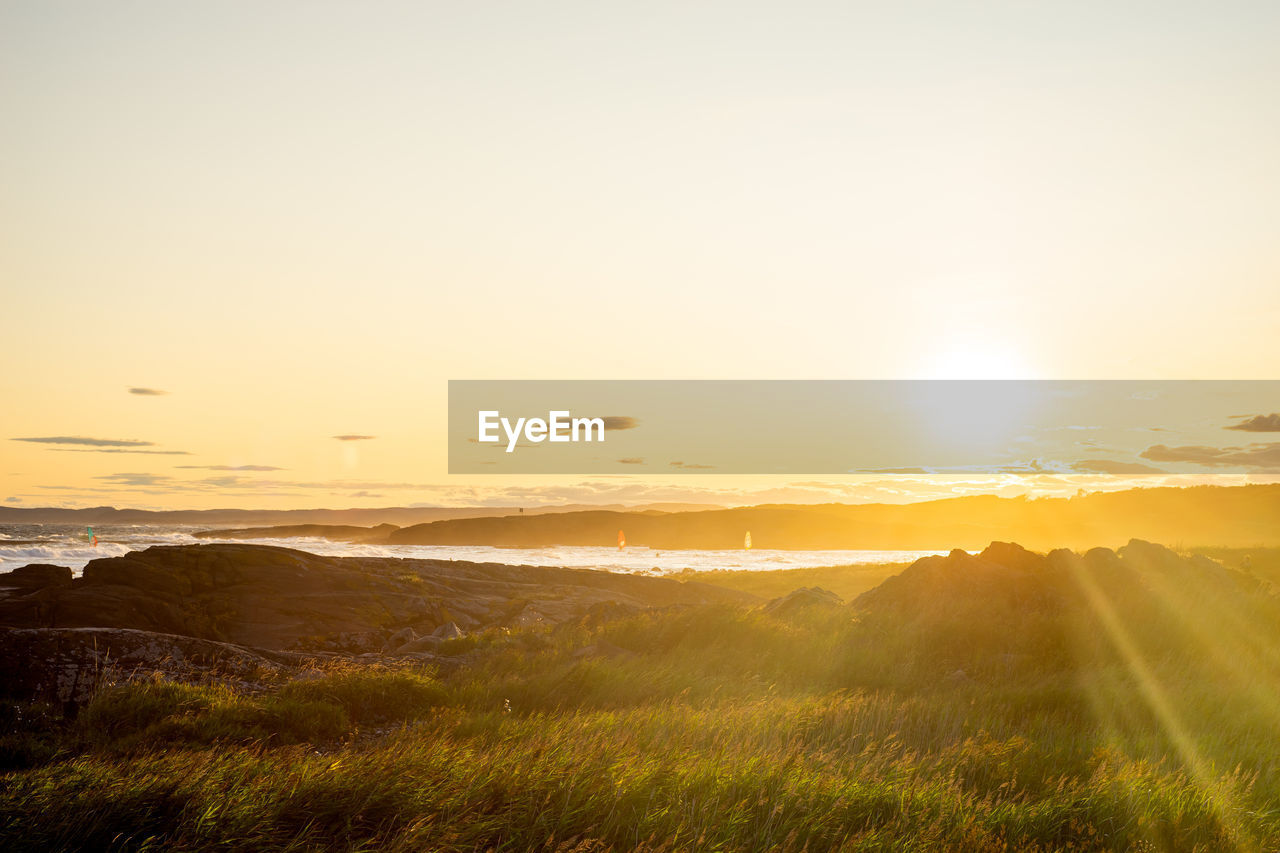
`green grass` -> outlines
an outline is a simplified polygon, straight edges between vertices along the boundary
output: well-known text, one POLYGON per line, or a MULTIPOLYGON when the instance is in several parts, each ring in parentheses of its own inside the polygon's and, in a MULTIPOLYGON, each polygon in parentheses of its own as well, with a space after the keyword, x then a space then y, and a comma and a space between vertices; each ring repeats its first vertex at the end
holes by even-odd
POLYGON ((687 581, 695 581, 725 587, 752 594, 766 600, 778 597, 803 587, 819 587, 833 592, 848 602, 906 568, 910 563, 883 563, 801 568, 767 571, 733 570, 697 571, 687 569, 674 576, 687 581))
POLYGON ((275 849, 414 850, 1267 850, 1280 848, 1280 672, 1272 653, 1280 626, 1266 621, 1211 627, 1177 612, 1129 620, 1126 645, 1114 643, 1097 623, 1060 613, 1017 610, 997 625, 860 621, 847 609, 815 609, 780 618, 746 608, 719 606, 643 613, 592 628, 486 635, 465 645, 471 663, 444 677, 410 669, 341 667, 250 692, 152 681, 106 688, 72 721, 59 721, 47 709, 11 708, 4 719, 13 737, 44 745, 16 756, 0 782, 0 848, 7 850, 275 849))

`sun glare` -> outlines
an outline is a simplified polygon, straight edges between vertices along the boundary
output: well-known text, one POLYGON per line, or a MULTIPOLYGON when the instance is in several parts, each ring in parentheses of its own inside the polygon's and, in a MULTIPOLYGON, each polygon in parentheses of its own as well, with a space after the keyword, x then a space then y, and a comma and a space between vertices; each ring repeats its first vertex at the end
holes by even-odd
POLYGON ((951 342, 932 351, 923 365, 919 378, 955 380, 968 379, 985 379, 1004 380, 1037 378, 1037 372, 1023 353, 1008 343, 994 340, 967 340, 951 342))

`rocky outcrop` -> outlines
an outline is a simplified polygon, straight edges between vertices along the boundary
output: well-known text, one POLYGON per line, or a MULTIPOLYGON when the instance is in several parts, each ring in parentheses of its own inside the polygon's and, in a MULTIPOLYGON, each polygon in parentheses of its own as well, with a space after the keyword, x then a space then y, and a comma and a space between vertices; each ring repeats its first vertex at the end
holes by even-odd
POLYGON ((384 651, 392 635, 408 627, 415 641, 450 623, 465 632, 496 626, 553 625, 587 615, 594 606, 611 603, 633 608, 753 600, 747 594, 694 582, 577 569, 393 558, 324 557, 284 548, 245 544, 159 546, 90 562, 78 580, 38 588, 14 587, 0 593, 0 625, 28 628, 93 627, 131 629, 186 636, 265 649, 359 653, 384 651))
POLYGON ((100 628, 18 629, 0 627, 0 694, 8 698, 76 706, 85 703, 100 686, 152 675, 183 681, 231 681, 250 688, 262 681, 293 670, 303 662, 302 656, 246 649, 234 645, 182 636, 124 629, 100 628))
POLYGON ((74 572, 68 567, 44 564, 30 564, 6 573, 0 573, 0 587, 11 587, 27 590, 36 590, 51 586, 66 586, 72 582, 74 572))
POLYGON ((409 656, 434 652, 448 640, 461 638, 467 635, 455 623, 450 622, 439 627, 429 636, 422 637, 412 636, 414 632, 410 628, 410 639, 394 647, 394 655, 409 656))
POLYGON ((1045 556, 1025 550, 1016 544, 995 542, 977 556, 955 549, 946 556, 926 557, 918 560, 900 574, 887 579, 877 587, 862 594, 854 601, 858 608, 873 611, 905 611, 917 618, 939 611, 950 613, 971 608, 984 609, 1037 609, 1053 605, 1055 597, 1051 585, 1045 556))
POLYGON ((1280 601, 1265 583, 1200 556, 1185 556, 1165 547, 1136 539, 1116 551, 1099 547, 1080 554, 1063 549, 1040 555, 1010 543, 993 543, 977 556, 956 550, 946 556, 926 557, 853 601, 860 620, 877 633, 883 650, 897 665, 943 673, 963 670, 969 678, 993 677, 1027 671, 1056 672, 1083 662, 1139 652, 1151 659, 1177 658, 1185 663, 1221 650, 1206 647, 1201 638, 1271 631, 1280 619, 1280 601))
POLYGON ((1039 555, 1012 543, 994 542, 976 556, 957 549, 944 557, 926 557, 855 599, 854 606, 865 611, 909 614, 913 619, 928 618, 930 614, 966 612, 993 615, 1006 611, 1052 611, 1084 605, 1099 595, 1115 606, 1140 606, 1162 589, 1160 597, 1242 598, 1263 590, 1259 581, 1202 556, 1184 556, 1166 547, 1137 539, 1116 551, 1098 547, 1081 554, 1062 549, 1039 555))
POLYGON ((815 608, 830 610, 841 605, 842 599, 833 592, 819 587, 804 587, 772 600, 762 608, 763 611, 779 617, 784 617, 815 608))

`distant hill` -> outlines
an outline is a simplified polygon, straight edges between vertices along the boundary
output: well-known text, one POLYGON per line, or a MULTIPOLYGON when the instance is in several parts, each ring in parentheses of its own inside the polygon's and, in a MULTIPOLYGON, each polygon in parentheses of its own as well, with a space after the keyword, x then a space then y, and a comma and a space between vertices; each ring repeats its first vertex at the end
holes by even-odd
POLYGON ((696 512, 649 513, 595 509, 557 514, 451 519, 404 527, 387 537, 391 544, 486 545, 505 547, 537 547, 557 545, 610 546, 616 542, 618 530, 624 530, 628 545, 656 548, 741 549, 746 531, 750 531, 756 549, 978 549, 993 541, 1014 539, 1033 549, 1119 546, 1135 538, 1181 545, 1214 545, 1236 547, 1280 544, 1280 484, 1234 487, 1158 488, 1096 493, 1070 498, 1005 498, 994 496, 971 496, 909 504, 768 505, 696 512))
MULTIPOLYGON (((445 519, 521 515, 520 507, 406 507, 284 510, 219 509, 203 510, 148 510, 110 507, 110 506, 74 509, 43 507, 0 507, 0 524, 78 524, 97 525, 120 524, 188 524, 237 527, 318 524, 369 527, 382 524, 391 524, 402 527, 445 519)), ((713 505, 682 503, 657 503, 638 506, 611 505, 608 509, 637 512, 697 511, 720 508, 713 505)), ((524 515, 571 512, 601 507, 577 504, 545 507, 530 507, 523 510, 524 515)))
POLYGON ((218 529, 198 531, 191 534, 198 539, 222 539, 245 540, 272 538, 285 538, 308 537, 350 542, 374 542, 383 540, 398 527, 390 524, 382 524, 371 527, 363 527, 348 525, 329 525, 303 524, 301 525, 281 525, 262 527, 227 529, 218 529))
POLYGON ((180 524, 235 528, 310 525, 342 525, 365 528, 386 524, 400 527, 383 541, 393 544, 486 545, 506 547, 538 547, 558 545, 613 546, 622 529, 629 545, 662 548, 740 549, 749 530, 756 549, 974 550, 992 541, 1016 540, 1033 549, 1120 546, 1134 538, 1185 546, 1255 547, 1280 545, 1280 484, 1227 487, 1155 488, 1096 493, 1070 498, 1008 498, 980 495, 906 504, 765 505, 730 509, 693 504, 651 504, 637 507, 569 505, 526 509, 522 514, 518 507, 398 507, 363 509, 254 510, 236 509, 157 511, 103 507, 80 509, 0 507, 0 524, 53 523, 98 525, 123 524, 180 524))

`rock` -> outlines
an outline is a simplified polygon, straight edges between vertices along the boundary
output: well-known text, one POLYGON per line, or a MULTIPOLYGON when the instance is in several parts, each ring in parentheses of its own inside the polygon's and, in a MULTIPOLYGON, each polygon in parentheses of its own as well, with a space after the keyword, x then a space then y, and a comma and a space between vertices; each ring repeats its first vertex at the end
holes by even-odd
POLYGON ((30 564, 5 573, 0 573, 0 586, 13 587, 29 590, 36 590, 51 586, 65 586, 71 584, 73 577, 72 570, 67 567, 45 564, 30 564))
POLYGON ((102 686, 156 673, 170 679, 199 682, 220 679, 254 682, 291 671, 305 663, 303 656, 270 652, 176 635, 124 629, 78 628, 40 629, 0 629, 0 694, 21 701, 54 702, 71 710, 84 703, 102 686))
POLYGON ((442 639, 454 639, 464 637, 465 633, 453 622, 448 622, 439 627, 432 633, 432 637, 442 639))
POLYGON ((1020 611, 1039 610, 1053 601, 1051 573, 1046 570, 1047 558, 1006 543, 994 543, 978 556, 956 549, 945 557, 933 556, 918 560, 900 574, 886 580, 879 586, 859 596, 854 603, 858 608, 883 613, 894 612, 918 621, 971 612, 975 615, 1008 610, 1020 611))
POLYGON ((783 596, 773 599, 763 607, 764 612, 777 616, 786 616, 804 610, 816 607, 829 609, 841 606, 843 600, 833 592, 819 587, 808 587, 797 589, 783 596))
POLYGON ((1077 647, 1081 654, 1103 654, 1117 618, 1139 628, 1139 638, 1184 636, 1192 619, 1206 636, 1225 629, 1231 620, 1262 619, 1273 625, 1276 603, 1264 589, 1205 557, 1186 557, 1160 545, 1134 540, 1117 552, 1098 547, 1080 555, 1061 548, 1043 556, 1009 543, 994 542, 977 556, 958 551, 922 559, 853 601, 859 619, 887 637, 910 637, 911 649, 928 649, 928 661, 922 664, 938 675, 959 669, 984 679, 1032 671, 1050 672, 1075 665, 1076 658, 1049 651, 1077 647))
POLYGON ((384 644, 384 650, 390 650, 397 649, 418 639, 416 631, 411 627, 405 627, 392 634, 384 644))
POLYGON ((986 561, 1022 571, 1038 571, 1044 568, 1044 557, 1028 550, 1015 543, 993 541, 977 556, 986 561))
MULTIPOLYGON (((355 654, 402 648, 422 640, 417 634, 431 626, 452 636, 496 626, 553 625, 580 618, 598 605, 643 608, 723 602, 752 602, 753 596, 707 584, 576 569, 397 558, 326 557, 273 546, 237 543, 154 547, 88 563, 81 578, 22 594, 0 595, 0 626, 123 628, 176 634, 264 649, 322 650, 355 654), (399 634, 407 625, 415 628, 412 638, 399 634), (389 642, 392 635, 403 636, 404 642, 389 642)), ((36 568, 22 575, 42 576, 49 570, 36 568)))
POLYGON ((396 648, 394 653, 397 655, 408 655, 425 652, 434 652, 444 642, 443 638, 432 636, 426 636, 414 640, 396 648))
POLYGON ((435 664, 439 665, 443 659, 429 652, 416 652, 414 653, 406 653, 400 656, 424 663, 435 664))

